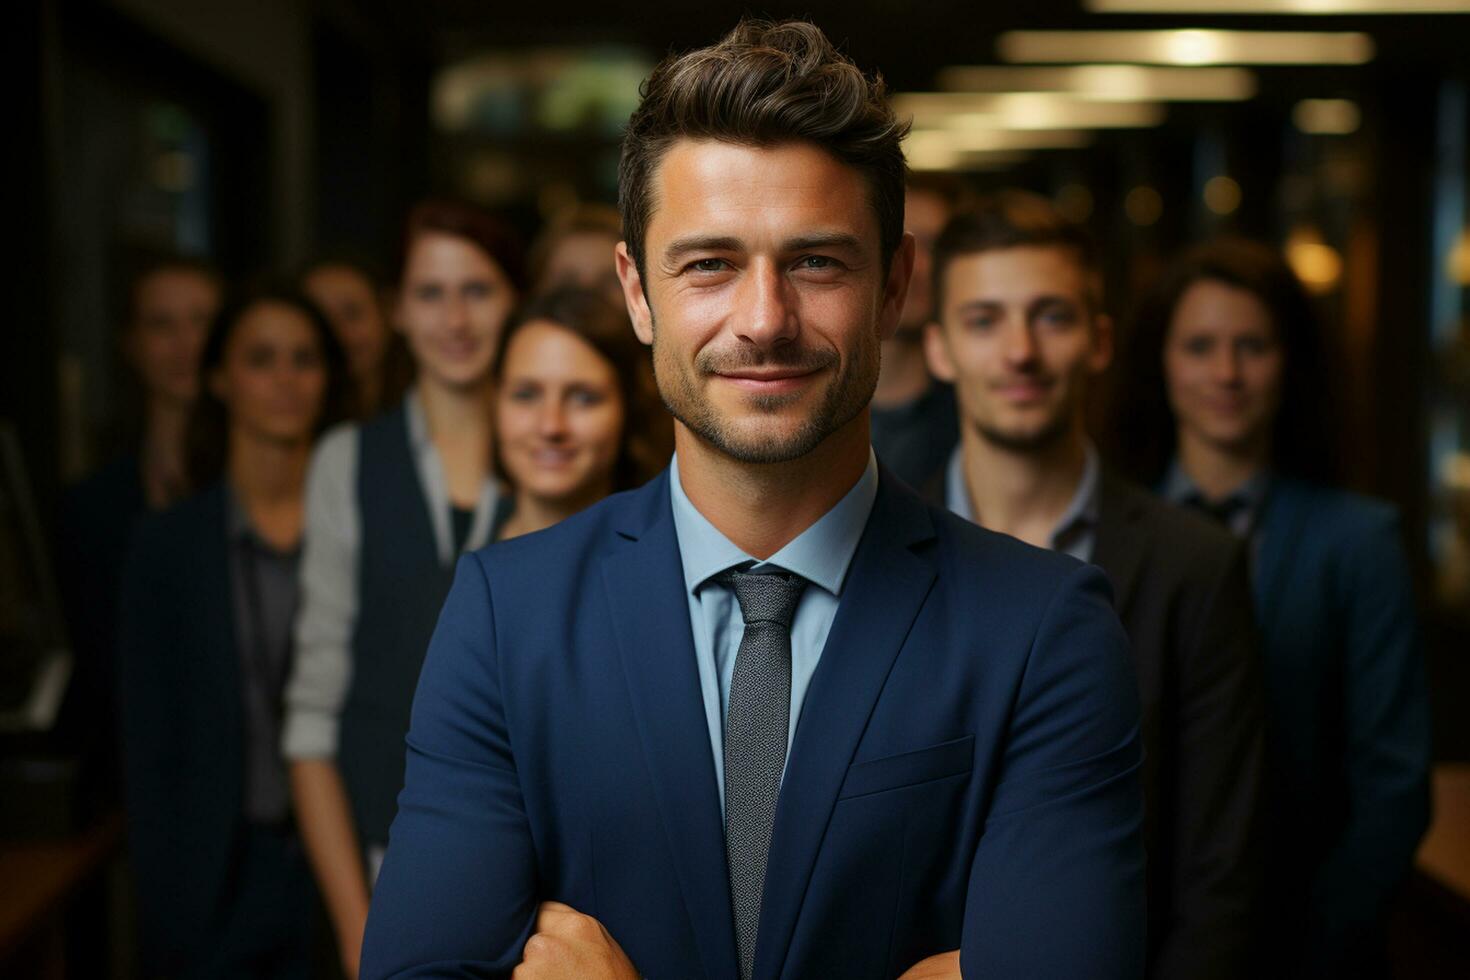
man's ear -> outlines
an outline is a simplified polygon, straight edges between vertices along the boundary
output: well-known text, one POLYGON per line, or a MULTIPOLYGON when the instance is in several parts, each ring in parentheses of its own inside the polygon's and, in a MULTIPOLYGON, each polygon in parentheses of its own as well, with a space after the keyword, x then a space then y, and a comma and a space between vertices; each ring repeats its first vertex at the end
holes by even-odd
POLYGON ((914 267, 916 240, 913 234, 905 232, 891 260, 885 285, 880 320, 880 339, 888 341, 896 332, 902 313, 914 267))
POLYGON ((923 343, 926 360, 930 371, 936 378, 947 383, 954 383, 957 373, 955 369, 943 327, 939 323, 931 321, 923 328, 923 343))
POLYGON ((1091 351, 1088 361, 1089 371, 1095 375, 1103 373, 1111 365, 1115 351, 1115 332, 1113 318, 1106 314, 1100 313, 1093 316, 1091 339, 1091 351))
POLYGON ((616 269, 634 331, 640 341, 646 345, 653 345, 653 318, 638 268, 629 253, 626 242, 619 241, 615 250, 616 269))

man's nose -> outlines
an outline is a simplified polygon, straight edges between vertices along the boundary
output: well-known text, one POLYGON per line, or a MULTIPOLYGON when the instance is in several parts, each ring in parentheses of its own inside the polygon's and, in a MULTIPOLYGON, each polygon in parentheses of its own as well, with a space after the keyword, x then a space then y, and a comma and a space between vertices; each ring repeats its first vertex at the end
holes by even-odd
POLYGON ((736 331, 742 339, 761 346, 770 346, 792 340, 797 332, 797 320, 791 284, 774 261, 758 259, 751 264, 742 281, 742 306, 745 312, 736 331))
POLYGON ((1027 365, 1035 361, 1039 355, 1035 332, 1022 318, 1010 318, 1004 329, 1004 349, 1007 360, 1013 366, 1027 365))
POLYGON ((1223 384, 1237 384, 1241 378, 1241 354, 1228 345, 1223 345, 1216 354, 1213 363, 1214 373, 1216 381, 1223 384))

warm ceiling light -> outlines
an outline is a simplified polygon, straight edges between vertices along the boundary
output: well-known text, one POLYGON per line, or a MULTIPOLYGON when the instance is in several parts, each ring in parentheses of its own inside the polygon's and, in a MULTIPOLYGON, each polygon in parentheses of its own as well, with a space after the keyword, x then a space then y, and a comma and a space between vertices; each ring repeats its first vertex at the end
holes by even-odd
POLYGON ((1202 194, 1205 205, 1212 213, 1222 216, 1231 214, 1239 208, 1243 196, 1239 183, 1227 176, 1220 175, 1212 178, 1205 183, 1202 194))
POLYGON ((1300 227, 1290 232, 1284 250, 1288 263, 1310 293, 1321 294, 1331 292, 1338 284, 1342 276, 1343 263, 1340 253, 1322 240, 1320 233, 1311 227, 1300 227))
POLYGON ((1086 9, 1102 13, 1238 14, 1327 15, 1354 14, 1417 14, 1470 12, 1470 0, 1085 0, 1086 9))
POLYGON ((1086 147, 1093 137, 1088 132, 1063 130, 1023 131, 989 128, 978 128, 966 130, 942 129, 918 129, 911 132, 904 144, 906 154, 916 148, 925 154, 940 147, 960 153, 972 153, 1048 149, 1068 149, 1086 147))
POLYGON ((936 93, 903 93, 893 97, 892 104, 897 115, 912 117, 913 125, 919 129, 942 128, 962 129, 975 128, 1022 130, 1055 130, 1109 128, 1142 128, 1160 125, 1164 121, 1165 111, 1161 104, 1144 102, 1095 102, 1055 93, 1000 93, 986 94, 940 92, 936 93))
POLYGON ((940 87, 948 90, 981 93, 1008 92, 1056 92, 1089 101, 1241 101, 1253 97, 1256 91, 1255 75, 1245 68, 1200 68, 1166 67, 1115 64, 1062 67, 958 66, 942 69, 937 77, 940 87))
POLYGON ((1353 133, 1358 129, 1361 121, 1361 114, 1357 104, 1349 100, 1333 99, 1308 99, 1297 102, 1293 110, 1292 116, 1294 124, 1300 132, 1317 135, 1344 135, 1353 133))
POLYGON ((1463 229, 1446 259, 1446 271, 1450 279, 1459 285, 1470 287, 1470 228, 1463 229))
POLYGON ((1327 64, 1363 64, 1373 59, 1373 39, 1364 33, 1283 32, 1204 30, 1049 31, 1012 31, 1001 34, 996 47, 1003 61, 1022 63, 1115 62, 1168 65, 1327 64))

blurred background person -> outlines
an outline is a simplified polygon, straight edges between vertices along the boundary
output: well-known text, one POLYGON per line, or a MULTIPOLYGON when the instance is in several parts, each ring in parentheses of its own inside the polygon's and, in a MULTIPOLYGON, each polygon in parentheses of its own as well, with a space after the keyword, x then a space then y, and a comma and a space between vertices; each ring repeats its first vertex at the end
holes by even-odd
POLYGON ((405 736, 419 670, 458 555, 488 542, 501 491, 493 474, 494 361, 502 329, 522 290, 521 253, 515 238, 496 218, 468 204, 437 199, 416 205, 406 219, 393 319, 415 366, 414 384, 399 404, 369 422, 341 427, 326 436, 311 462, 307 494, 307 527, 301 571, 302 603, 296 626, 298 654, 286 694, 284 744, 302 837, 331 919, 344 972, 355 977, 372 880, 382 856, 403 778, 405 736))
POLYGON ((1264 642, 1270 781, 1266 969, 1283 976, 1383 976, 1381 941, 1390 900, 1405 878, 1428 821, 1431 747, 1427 696, 1412 582, 1392 507, 1333 487, 1337 462, 1332 362, 1309 299, 1283 258, 1263 244, 1223 239, 1191 249, 1165 274, 1141 305, 1119 376, 1118 441, 1137 474, 1175 501, 1210 515, 1251 544, 1255 602, 1264 642))
POLYGON ((328 318, 346 355, 354 388, 353 417, 364 419, 374 416, 384 406, 385 362, 391 336, 384 307, 380 278, 363 262, 342 257, 328 257, 311 264, 301 278, 301 286, 328 318))
POLYGON ((934 315, 931 291, 933 245, 944 226, 968 196, 964 181, 951 174, 910 174, 905 191, 905 231, 915 236, 915 261, 911 283, 897 332, 882 344, 880 376, 871 406, 873 447, 884 465, 911 486, 919 487, 944 465, 959 438, 953 389, 932 377, 923 352, 923 329, 934 315))
POLYGON ((306 471, 314 438, 340 403, 346 381, 342 354, 323 316, 298 292, 272 289, 252 294, 221 312, 202 357, 203 392, 191 415, 188 438, 191 481, 205 489, 143 525, 127 566, 121 635, 120 688, 126 797, 145 976, 186 978, 291 978, 308 976, 312 883, 291 819, 285 766, 279 748, 282 686, 291 662, 306 471))
POLYGON ((1145 842, 1148 855, 1149 977, 1228 980, 1256 975, 1252 958, 1263 861, 1261 838, 1264 728, 1261 668, 1244 545, 1209 521, 1169 505, 1109 471, 1085 430, 1087 390, 1112 362, 1114 329, 1104 307, 1097 249, 1084 229, 1065 220, 1045 198, 1007 190, 954 217, 933 249, 936 320, 926 330, 926 353, 936 377, 955 385, 962 437, 947 466, 926 488, 931 501, 985 527, 1098 564, 1112 581, 1117 610, 1131 641, 1143 712, 1145 842))
POLYGON ((600 293, 584 289, 562 288, 529 301, 505 332, 497 362, 496 441, 500 470, 513 490, 496 538, 510 538, 550 526, 614 492, 638 487, 667 465, 672 452, 673 426, 656 392, 647 349, 636 339, 623 304, 613 305, 600 293))
POLYGON ((623 299, 613 257, 616 245, 621 239, 621 223, 616 209, 601 204, 581 203, 554 216, 533 243, 530 253, 532 292, 541 293, 568 286, 597 290, 614 303, 621 304, 623 299))
POLYGON ((153 260, 130 283, 117 346, 124 373, 125 408, 121 413, 122 452, 89 478, 69 489, 63 497, 57 555, 60 590, 73 649, 75 676, 62 719, 83 754, 93 791, 106 798, 116 791, 115 697, 116 617, 121 576, 133 530, 143 514, 164 509, 186 494, 190 486, 185 453, 185 429, 198 392, 199 361, 210 326, 220 306, 221 283, 213 268, 201 260, 175 255, 153 260))

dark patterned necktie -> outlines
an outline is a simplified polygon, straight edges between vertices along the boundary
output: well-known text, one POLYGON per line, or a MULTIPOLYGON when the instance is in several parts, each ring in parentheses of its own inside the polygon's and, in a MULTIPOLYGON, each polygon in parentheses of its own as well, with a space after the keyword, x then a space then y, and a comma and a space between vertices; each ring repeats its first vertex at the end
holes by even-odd
POLYGON ((764 878, 780 783, 785 764, 790 715, 791 659, 790 625, 807 581, 797 576, 729 571, 717 580, 735 594, 746 626, 737 653, 729 694, 724 740, 725 827, 730 886, 741 978, 747 980, 752 976, 764 878))

